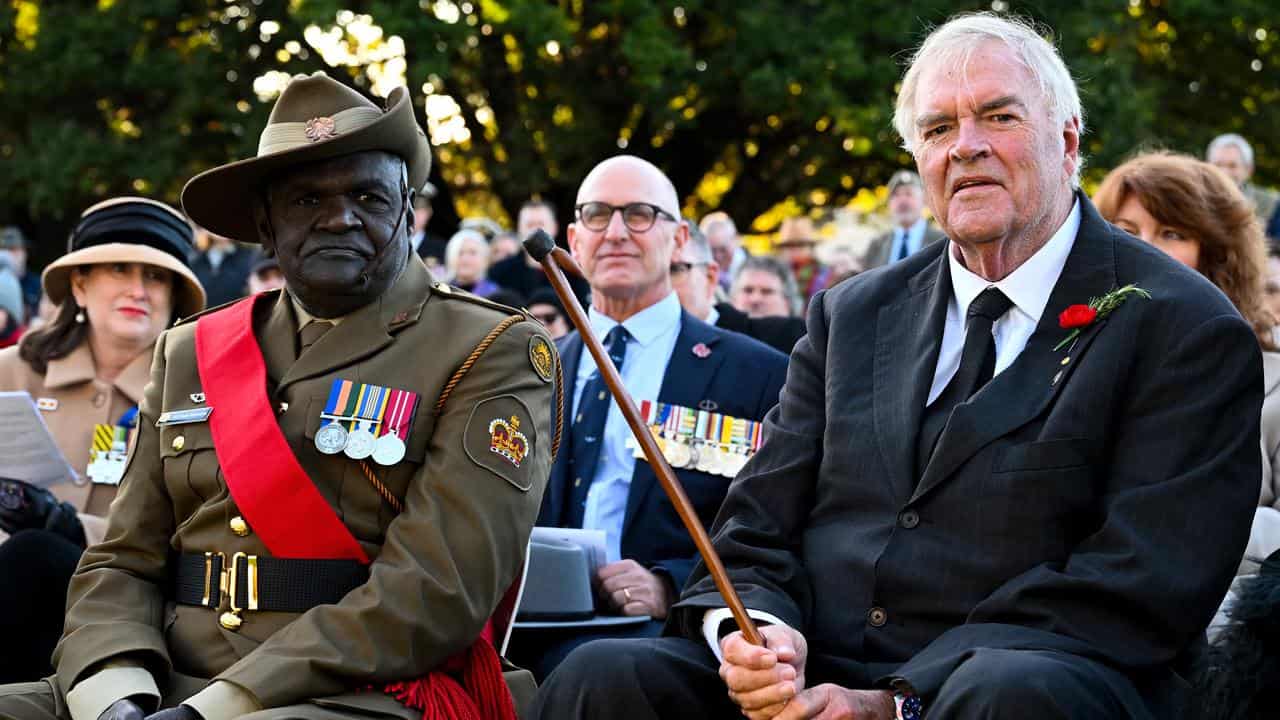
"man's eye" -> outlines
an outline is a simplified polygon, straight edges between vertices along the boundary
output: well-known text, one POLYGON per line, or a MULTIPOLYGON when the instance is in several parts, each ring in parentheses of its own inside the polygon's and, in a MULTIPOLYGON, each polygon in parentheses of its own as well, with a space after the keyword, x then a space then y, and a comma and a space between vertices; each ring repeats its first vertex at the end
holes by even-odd
POLYGON ((939 136, 946 132, 949 128, 945 125, 939 125, 930 128, 925 131, 924 135, 926 138, 930 138, 939 136))
POLYGON ((357 197, 360 202, 368 204, 386 202, 380 195, 369 192, 362 192, 357 197))
POLYGON ((308 194, 298 197, 295 203, 300 206, 304 206, 308 207, 318 205, 319 199, 317 196, 308 194))
POLYGON ((1007 123, 1012 122, 1016 119, 1013 115, 1005 113, 997 114, 991 116, 993 120, 998 123, 1007 123))

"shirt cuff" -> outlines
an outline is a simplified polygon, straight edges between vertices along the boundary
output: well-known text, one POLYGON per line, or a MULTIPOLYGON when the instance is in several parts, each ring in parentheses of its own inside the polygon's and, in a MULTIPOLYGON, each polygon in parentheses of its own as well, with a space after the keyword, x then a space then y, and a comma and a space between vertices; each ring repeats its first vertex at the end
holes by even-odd
POLYGON ((106 709, 119 700, 135 696, 146 696, 153 699, 152 707, 159 703, 160 693, 153 676, 143 667, 108 664, 106 668, 77 683, 66 695, 67 706, 73 720, 97 720, 106 709))
POLYGON ((230 682, 218 680, 214 682, 182 703, 194 709, 205 720, 230 720, 262 709, 258 702, 249 692, 230 682))
MULTIPOLYGON (((702 625, 703 634, 717 661, 723 663, 723 657, 720 645, 720 627, 723 622, 732 619, 732 612, 728 607, 708 610, 704 613, 702 625)), ((753 619, 772 625, 787 626, 782 620, 770 613, 748 608, 747 613, 753 619)))

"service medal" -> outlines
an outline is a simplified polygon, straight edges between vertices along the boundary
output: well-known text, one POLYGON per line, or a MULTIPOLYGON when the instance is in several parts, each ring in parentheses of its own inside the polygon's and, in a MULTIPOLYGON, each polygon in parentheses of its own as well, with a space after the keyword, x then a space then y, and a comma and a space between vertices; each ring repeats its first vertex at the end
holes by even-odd
POLYGON ((369 457, 374 452, 375 439, 372 433, 362 425, 348 434, 343 451, 350 459, 361 460, 369 457))
POLYGON ((397 464, 405 457, 406 449, 404 441, 394 434, 385 434, 375 441, 371 458, 377 463, 384 466, 389 466, 397 464))
POLYGON ((672 466, 680 468, 686 467, 692 458, 692 453, 688 445, 677 439, 671 439, 666 446, 666 455, 669 462, 672 466))
POLYGON ((333 455, 342 452, 348 441, 348 432, 337 422, 331 422, 317 431, 314 440, 317 451, 327 455, 333 455))
POLYGON ((698 451, 695 465, 695 469, 702 472, 712 472, 711 467, 716 449, 711 444, 701 444, 696 447, 698 451))

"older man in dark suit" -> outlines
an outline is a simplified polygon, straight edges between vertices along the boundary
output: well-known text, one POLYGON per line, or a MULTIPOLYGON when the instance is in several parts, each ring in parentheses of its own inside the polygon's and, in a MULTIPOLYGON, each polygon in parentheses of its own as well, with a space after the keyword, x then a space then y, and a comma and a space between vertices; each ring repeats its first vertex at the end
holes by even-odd
POLYGON ((723 619, 729 615, 705 572, 696 571, 668 623, 668 639, 595 642, 576 651, 542 689, 538 715, 545 718, 770 717, 795 718, 1156 718, 1178 717, 1186 689, 1176 661, 1203 633, 1244 549, 1258 488, 1261 358, 1248 327, 1222 295, 1199 277, 1104 222, 1076 187, 1082 126, 1077 90, 1055 50, 1031 28, 992 15, 957 17, 929 35, 904 78, 894 121, 920 168, 931 209, 950 239, 896 264, 857 276, 814 300, 778 406, 768 414, 766 445, 735 481, 712 533, 744 605, 765 620, 766 647, 749 646, 723 619))
MULTIPOLYGON (((727 491, 733 470, 696 462, 690 450, 699 447, 699 459, 714 457, 700 441, 717 428, 748 427, 743 421, 759 421, 776 402, 786 370, 786 356, 750 338, 717 329, 684 312, 672 287, 669 266, 688 238, 688 224, 679 217, 678 195, 668 179, 654 166, 636 157, 620 156, 606 160, 590 172, 578 191, 577 220, 568 228, 569 245, 592 285, 591 326, 604 343, 635 402, 659 403, 676 434, 667 441, 668 455, 703 523, 711 523, 727 491)), ((696 548, 648 463, 633 457, 628 427, 576 331, 558 340, 567 384, 565 442, 551 473, 538 525, 604 530, 610 562, 597 573, 603 605, 620 614, 654 618, 646 624, 619 629, 517 635, 511 654, 541 677, 550 671, 571 649, 595 637, 655 636, 696 562, 696 548)))

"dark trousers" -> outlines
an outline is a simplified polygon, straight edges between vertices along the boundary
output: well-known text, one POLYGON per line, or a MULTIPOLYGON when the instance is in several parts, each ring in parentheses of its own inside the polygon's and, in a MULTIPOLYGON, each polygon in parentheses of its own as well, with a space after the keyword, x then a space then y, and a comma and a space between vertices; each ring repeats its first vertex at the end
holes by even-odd
POLYGON ((542 683, 576 648, 595 640, 614 639, 657 638, 661 633, 664 622, 652 620, 642 624, 594 630, 586 629, 535 629, 515 628, 509 644, 507 656, 515 665, 530 670, 538 683, 542 683))
POLYGON ((33 681, 52 674, 51 656, 63 630, 68 585, 82 553, 82 549, 58 535, 44 530, 25 530, 14 535, 0 545, 0 637, 4 646, 0 654, 0 684, 33 681))
MULTIPOLYGON (((586 644, 570 655, 541 687, 532 717, 549 720, 589 719, 654 720, 661 718, 686 717, 706 720, 741 717, 717 672, 718 664, 706 644, 678 637, 643 640, 606 640, 586 644)), ((951 676, 925 708, 928 720, 1069 720, 1151 719, 1133 685, 1122 675, 1092 661, 1052 651, 977 649, 951 676)), ((819 675, 807 677, 810 686, 839 680, 819 675)))

